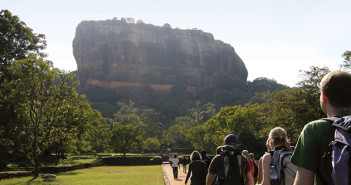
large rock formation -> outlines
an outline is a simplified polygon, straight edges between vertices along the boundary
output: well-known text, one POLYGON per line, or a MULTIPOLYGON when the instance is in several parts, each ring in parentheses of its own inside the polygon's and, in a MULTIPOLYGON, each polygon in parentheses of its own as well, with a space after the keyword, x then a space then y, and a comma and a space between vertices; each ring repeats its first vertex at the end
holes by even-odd
POLYGON ((187 30, 173 29, 167 24, 162 27, 141 23, 128 23, 123 19, 121 20, 93 21, 84 21, 80 23, 76 29, 76 34, 73 43, 73 51, 78 67, 78 76, 81 82, 82 87, 97 86, 113 89, 121 92, 126 89, 131 89, 143 86, 148 86, 157 91, 162 92, 169 92, 173 85, 181 83, 187 86, 186 90, 195 94, 199 90, 210 88, 218 88, 218 82, 226 80, 246 82, 248 73, 245 65, 230 45, 214 39, 213 35, 199 30, 187 30))

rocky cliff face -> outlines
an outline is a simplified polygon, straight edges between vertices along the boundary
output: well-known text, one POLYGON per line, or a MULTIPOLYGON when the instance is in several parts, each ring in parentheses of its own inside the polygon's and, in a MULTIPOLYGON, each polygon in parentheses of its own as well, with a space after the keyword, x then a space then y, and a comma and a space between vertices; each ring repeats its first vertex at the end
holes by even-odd
POLYGON ((78 67, 78 76, 81 82, 82 87, 97 86, 113 89, 131 88, 148 85, 156 91, 169 92, 173 85, 177 83, 186 84, 188 91, 194 94, 201 89, 214 88, 218 88, 218 82, 225 80, 235 80, 246 82, 248 73, 244 64, 231 46, 218 40, 214 40, 213 35, 199 30, 187 30, 173 29, 168 26, 160 27, 142 23, 127 23, 123 20, 108 20, 106 21, 84 21, 80 23, 76 29, 76 34, 73 43, 73 51, 78 67))

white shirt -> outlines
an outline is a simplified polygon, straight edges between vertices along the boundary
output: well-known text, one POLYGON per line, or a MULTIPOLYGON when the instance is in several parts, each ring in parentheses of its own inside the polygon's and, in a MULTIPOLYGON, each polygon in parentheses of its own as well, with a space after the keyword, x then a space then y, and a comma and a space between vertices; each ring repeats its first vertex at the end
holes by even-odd
POLYGON ((172 163, 172 167, 178 167, 179 159, 177 158, 171 158, 171 160, 170 160, 172 163))

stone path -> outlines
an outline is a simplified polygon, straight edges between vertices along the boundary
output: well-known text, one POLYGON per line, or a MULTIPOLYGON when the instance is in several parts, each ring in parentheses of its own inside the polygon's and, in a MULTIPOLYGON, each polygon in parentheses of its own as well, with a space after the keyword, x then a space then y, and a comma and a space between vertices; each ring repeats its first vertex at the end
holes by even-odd
MULTIPOLYGON (((186 174, 187 173, 183 173, 183 170, 182 165, 180 169, 178 169, 178 179, 180 180, 174 180, 173 174, 173 170, 169 163, 163 163, 162 167, 163 171, 164 181, 165 181, 165 185, 183 185, 185 184, 186 174)), ((190 184, 190 178, 188 181, 188 184, 190 184)))

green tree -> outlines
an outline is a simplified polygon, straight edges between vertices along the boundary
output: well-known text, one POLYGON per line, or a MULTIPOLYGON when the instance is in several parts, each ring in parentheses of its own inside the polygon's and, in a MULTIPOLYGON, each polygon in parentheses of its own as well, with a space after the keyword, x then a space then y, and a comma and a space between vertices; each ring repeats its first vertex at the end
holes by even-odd
POLYGON ((134 102, 133 101, 129 101, 128 104, 123 102, 117 102, 118 110, 115 114, 113 114, 114 117, 112 121, 116 122, 116 121, 118 122, 122 120, 124 115, 131 114, 139 115, 139 109, 136 107, 134 102))
POLYGON ((348 51, 348 50, 344 52, 342 56, 343 58, 344 56, 344 60, 342 65, 340 66, 341 68, 342 69, 346 71, 349 71, 350 73, 351 69, 351 51, 348 51))
MULTIPOLYGON (((31 28, 27 27, 25 23, 21 21, 18 16, 12 15, 11 11, 5 10, 1 10, 0 13, 0 84, 3 83, 5 78, 10 78, 9 74, 8 69, 12 62, 19 59, 24 59, 30 54, 39 54, 44 57, 44 54, 40 51, 46 48, 46 43, 44 34, 37 34, 33 33, 31 28)), ((11 158, 14 160, 23 154, 27 153, 16 148, 17 151, 9 156, 6 151, 10 151, 9 145, 13 144, 12 142, 5 139, 5 135, 11 135, 7 132, 3 133, 1 131, 9 125, 11 121, 17 119, 17 113, 13 110, 14 106, 7 104, 2 100, 0 107, 0 134, 1 134, 0 139, 1 139, 0 146, 0 168, 5 167, 6 159, 11 158), (11 144, 4 144, 9 143, 11 144)), ((1 97, 7 97, 6 93, 9 93, 8 90, 0 89, 1 97)))
POLYGON ((109 147, 110 134, 109 131, 110 131, 110 127, 107 123, 105 119, 101 116, 101 113, 96 110, 92 110, 90 106, 86 106, 88 111, 87 116, 86 116, 89 128, 88 127, 87 132, 83 132, 89 142, 91 146, 92 152, 96 152, 101 153, 106 152, 106 151, 109 147))
POLYGON ((165 137, 164 141, 166 141, 165 144, 171 145, 173 149, 177 150, 181 149, 185 149, 187 150, 192 148, 191 144, 187 139, 186 141, 185 133, 186 135, 185 128, 185 127, 175 124, 168 129, 164 136, 165 137))
POLYGON ((206 128, 205 124, 200 124, 202 125, 198 125, 191 128, 186 131, 186 139, 190 142, 193 147, 193 148, 201 150, 203 149, 207 151, 212 151, 214 154, 216 147, 219 145, 214 144, 213 137, 208 137, 212 132, 206 128))
POLYGON ((72 108, 75 104, 72 102, 77 102, 78 95, 75 91, 75 86, 69 83, 70 79, 69 75, 60 75, 57 71, 52 69, 52 64, 40 58, 36 58, 33 54, 26 59, 16 61, 8 68, 11 78, 5 79, 1 86, 2 91, 6 91, 6 93, 1 93, 1 103, 4 109, 9 114, 18 116, 16 118, 8 119, 2 122, 5 125, 0 132, 4 133, 7 132, 6 137, 10 146, 6 149, 17 148, 12 151, 19 151, 26 155, 33 162, 35 169, 35 175, 39 174, 40 158, 42 154, 54 140, 54 138, 64 135, 68 138, 75 133, 76 127, 80 126, 72 112, 72 108))
POLYGON ((147 138, 156 137, 157 139, 161 139, 163 130, 165 129, 165 126, 161 123, 159 119, 160 115, 161 114, 157 112, 153 109, 144 109, 142 114, 141 115, 141 120, 144 125, 145 134, 144 137, 147 138))
POLYGON ((216 114, 216 109, 214 104, 213 103, 201 104, 201 101, 197 100, 199 101, 196 101, 195 107, 189 109, 188 111, 188 115, 192 118, 193 118, 195 125, 198 125, 205 122, 206 121, 216 114))
POLYGON ((0 13, 0 77, 2 77, 11 63, 16 60, 26 58, 30 54, 40 54, 41 56, 45 56, 40 51, 46 48, 46 43, 44 34, 35 34, 31 28, 27 27, 25 23, 21 21, 18 16, 14 15, 8 10, 1 10, 0 13))
POLYGON ((283 127, 287 131, 288 135, 293 143, 296 142, 299 135, 304 125, 311 121, 318 119, 325 116, 320 108, 319 97, 319 88, 320 82, 324 75, 328 73, 329 71, 328 67, 320 68, 312 66, 309 71, 301 71, 301 80, 298 84, 299 86, 295 88, 277 92, 272 93, 271 97, 262 107, 264 113, 263 119, 266 125, 261 131, 261 135, 265 135, 267 137, 271 129, 277 126, 283 127))
POLYGON ((135 114, 124 114, 120 119, 119 123, 125 125, 131 124, 137 126, 143 127, 145 126, 141 121, 139 116, 135 114))
POLYGON ((193 118, 187 116, 184 116, 180 117, 176 117, 175 119, 175 123, 185 128, 186 129, 192 128, 192 127, 196 126, 195 121, 193 118))
POLYGON ((145 141, 144 147, 146 151, 157 151, 159 150, 161 145, 158 139, 156 138, 147 138, 145 141))
POLYGON ((119 152, 123 153, 124 158, 126 154, 126 153, 134 149, 136 149, 132 147, 134 147, 142 144, 143 138, 144 130, 139 126, 129 124, 127 125, 123 125, 119 123, 115 122, 114 127, 111 132, 111 145, 113 148, 115 152, 119 152))

